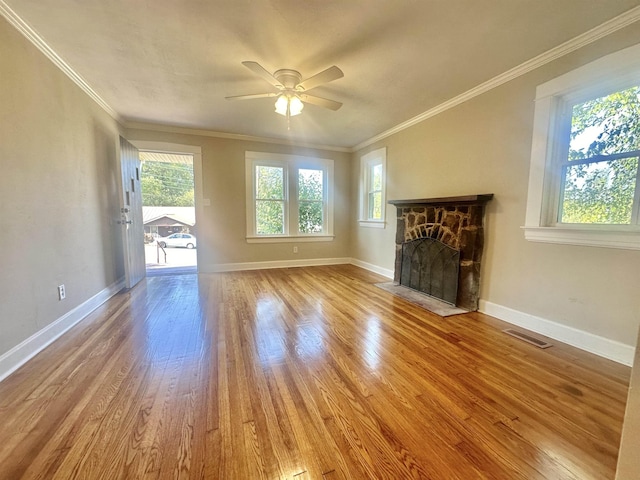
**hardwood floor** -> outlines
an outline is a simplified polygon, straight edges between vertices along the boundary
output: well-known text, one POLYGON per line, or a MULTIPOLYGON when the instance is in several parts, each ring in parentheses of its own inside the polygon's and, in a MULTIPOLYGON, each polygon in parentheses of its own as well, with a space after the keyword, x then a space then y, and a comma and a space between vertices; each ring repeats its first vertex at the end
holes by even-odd
POLYGON ((337 266, 149 278, 129 292, 121 293, 0 384, 0 479, 163 479, 168 478, 245 479, 496 479, 613 479, 630 372, 628 368, 560 344, 543 351, 502 333, 503 323, 477 312, 443 319, 373 286, 385 279, 353 266, 337 266))

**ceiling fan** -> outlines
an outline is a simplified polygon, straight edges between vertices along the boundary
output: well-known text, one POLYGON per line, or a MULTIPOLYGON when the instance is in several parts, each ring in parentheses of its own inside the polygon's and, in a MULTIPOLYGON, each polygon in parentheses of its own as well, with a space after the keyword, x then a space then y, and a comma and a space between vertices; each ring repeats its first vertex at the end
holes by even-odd
POLYGON ((304 80, 298 71, 289 69, 279 69, 273 75, 255 61, 243 61, 243 65, 278 89, 278 92, 261 93, 224 97, 229 100, 238 100, 277 97, 275 104, 275 111, 288 118, 300 114, 304 106, 304 102, 337 111, 342 105, 340 102, 308 94, 306 92, 321 85, 343 77, 343 73, 337 66, 333 66, 315 75, 304 80))

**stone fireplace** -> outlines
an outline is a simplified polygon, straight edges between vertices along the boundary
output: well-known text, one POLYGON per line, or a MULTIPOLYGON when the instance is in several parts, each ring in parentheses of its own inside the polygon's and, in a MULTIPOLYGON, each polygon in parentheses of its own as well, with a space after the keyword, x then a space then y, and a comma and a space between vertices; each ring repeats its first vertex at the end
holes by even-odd
POLYGON ((394 282, 441 299, 449 303, 471 311, 477 310, 479 297, 480 270, 484 241, 483 218, 486 203, 492 199, 493 194, 452 197, 390 201, 397 209, 396 254, 395 259, 394 282))

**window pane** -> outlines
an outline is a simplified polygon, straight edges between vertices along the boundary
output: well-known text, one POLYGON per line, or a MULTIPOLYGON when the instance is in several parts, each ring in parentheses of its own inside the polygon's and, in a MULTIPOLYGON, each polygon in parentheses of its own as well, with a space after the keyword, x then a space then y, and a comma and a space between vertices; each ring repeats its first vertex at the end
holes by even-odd
POLYGON ((256 233, 259 235, 273 235, 284 234, 284 202, 282 201, 256 200, 256 233))
POLYGON ((378 191, 382 189, 382 164, 377 164, 372 167, 371 172, 371 190, 378 190, 378 191))
POLYGON ((369 210, 369 219, 376 220, 382 220, 382 195, 379 191, 377 192, 373 192, 369 194, 368 202, 369 210))
POLYGON ((617 224, 631 224, 631 219, 638 163, 638 157, 615 160, 596 162, 589 164, 575 165, 567 167, 564 188, 564 195, 561 214, 561 222, 568 223, 617 224))
POLYGON ((640 87, 637 86, 573 106, 569 156, 569 160, 575 160, 589 158, 599 155, 608 155, 633 151, 640 149, 640 87))
POLYGON ((320 201, 300 201, 299 206, 299 229, 300 233, 321 233, 323 230, 323 203, 320 201))
POLYGON ((256 199, 275 199, 280 200, 284 199, 284 169, 281 167, 277 167, 258 165, 256 168, 256 199))
POLYGON ((323 201, 323 170, 298 169, 298 181, 299 197, 300 201, 309 200, 323 201))

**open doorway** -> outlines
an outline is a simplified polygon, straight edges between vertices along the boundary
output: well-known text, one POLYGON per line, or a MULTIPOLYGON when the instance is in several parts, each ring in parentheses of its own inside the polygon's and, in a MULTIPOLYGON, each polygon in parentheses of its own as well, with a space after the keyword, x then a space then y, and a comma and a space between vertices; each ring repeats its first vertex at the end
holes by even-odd
POLYGON ((141 183, 142 189, 145 259, 147 276, 174 274, 197 273, 197 249, 198 245, 195 206, 194 157, 190 154, 167 153, 141 150, 139 154, 141 162, 141 183))

